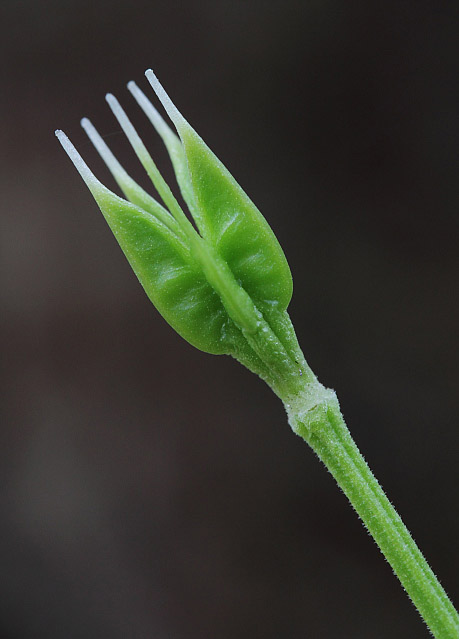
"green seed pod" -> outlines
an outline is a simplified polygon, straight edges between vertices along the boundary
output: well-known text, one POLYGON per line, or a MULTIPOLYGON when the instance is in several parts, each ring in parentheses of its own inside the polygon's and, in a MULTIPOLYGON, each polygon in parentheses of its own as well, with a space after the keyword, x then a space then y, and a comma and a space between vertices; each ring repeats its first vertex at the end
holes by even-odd
POLYGON ((122 199, 103 186, 92 173, 66 136, 59 130, 56 134, 89 188, 149 298, 168 323, 193 346, 210 353, 233 355, 275 387, 277 378, 285 377, 285 369, 305 369, 304 361, 299 362, 300 352, 286 310, 292 294, 292 278, 283 251, 265 219, 231 175, 174 106, 151 70, 145 74, 179 133, 173 131, 141 90, 131 81, 128 88, 163 140, 171 158, 179 187, 196 227, 185 214, 158 170, 152 158, 117 100, 109 93, 107 101, 163 201, 164 206, 148 194, 127 174, 88 119, 82 119, 82 126, 106 163, 127 199, 122 199), (284 372, 275 371, 279 363, 284 372))

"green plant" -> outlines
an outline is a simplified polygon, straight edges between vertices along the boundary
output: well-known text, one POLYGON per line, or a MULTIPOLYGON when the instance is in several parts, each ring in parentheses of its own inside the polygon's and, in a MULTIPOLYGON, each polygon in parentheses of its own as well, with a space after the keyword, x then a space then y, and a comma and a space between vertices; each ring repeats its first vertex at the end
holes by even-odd
POLYGON ((108 94, 108 102, 165 205, 155 200, 130 178, 89 121, 83 118, 82 125, 106 163, 127 199, 121 198, 99 183, 63 132, 57 131, 57 136, 92 193, 115 236, 151 301, 174 329, 194 346, 211 354, 230 354, 265 380, 284 403, 292 429, 310 445, 335 478, 387 559, 418 610, 437 639, 459 638, 459 616, 357 448, 344 422, 335 393, 321 385, 306 363, 287 312, 292 293, 292 278, 283 252, 265 219, 225 168, 174 106, 150 69, 145 74, 179 133, 174 133, 141 90, 130 81, 129 89, 163 140, 171 158, 180 190, 194 222, 187 217, 158 170, 148 151, 116 99, 108 94))

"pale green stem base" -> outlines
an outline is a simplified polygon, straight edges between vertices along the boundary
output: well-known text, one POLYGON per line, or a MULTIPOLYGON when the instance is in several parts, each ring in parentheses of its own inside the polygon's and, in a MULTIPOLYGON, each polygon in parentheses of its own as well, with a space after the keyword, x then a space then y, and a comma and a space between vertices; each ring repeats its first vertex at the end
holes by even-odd
POLYGON ((326 389, 316 381, 306 385, 305 393, 285 402, 290 424, 295 432, 309 444, 334 477, 376 542, 436 639, 459 639, 459 616, 445 592, 416 545, 412 537, 381 488, 355 444, 345 424, 334 392, 326 389))

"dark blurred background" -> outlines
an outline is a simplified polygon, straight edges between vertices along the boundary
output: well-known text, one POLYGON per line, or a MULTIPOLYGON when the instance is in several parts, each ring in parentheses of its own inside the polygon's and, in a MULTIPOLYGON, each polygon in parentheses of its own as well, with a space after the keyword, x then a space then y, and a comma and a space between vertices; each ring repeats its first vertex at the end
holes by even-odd
POLYGON ((131 78, 148 90, 143 71, 152 65, 174 101, 265 214, 288 256, 296 286, 290 312, 307 358, 323 383, 336 389, 353 435, 451 596, 459 601, 458 327, 458 171, 459 165, 458 10, 455 2, 213 1, 1 0, 0 9, 1 94, 0 99, 1 270, 0 631, 1 639, 58 638, 337 638, 415 638, 429 635, 388 566, 327 472, 288 427, 281 404, 263 383, 229 358, 200 354, 177 336, 150 305, 87 190, 53 136, 55 127, 64 129, 104 183, 114 184, 79 126, 79 118, 89 115, 127 168, 145 187, 148 182, 103 99, 112 90, 121 100, 169 181, 172 175, 164 149, 124 86, 131 78))

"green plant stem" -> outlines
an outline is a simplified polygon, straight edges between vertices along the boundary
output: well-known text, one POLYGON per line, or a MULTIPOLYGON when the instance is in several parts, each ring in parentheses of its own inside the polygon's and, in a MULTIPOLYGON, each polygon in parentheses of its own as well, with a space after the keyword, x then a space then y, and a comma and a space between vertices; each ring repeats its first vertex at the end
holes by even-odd
POLYGON ((459 616, 444 590, 415 543, 412 537, 383 491, 358 449, 345 424, 335 395, 316 382, 305 392, 306 402, 286 403, 290 423, 295 432, 310 445, 336 480, 376 542, 436 639, 459 639, 459 616))

